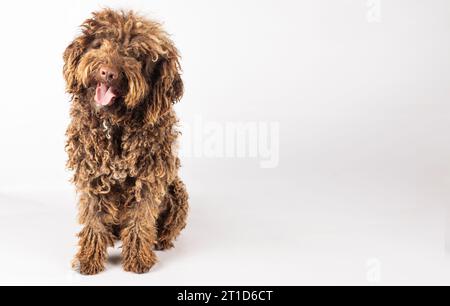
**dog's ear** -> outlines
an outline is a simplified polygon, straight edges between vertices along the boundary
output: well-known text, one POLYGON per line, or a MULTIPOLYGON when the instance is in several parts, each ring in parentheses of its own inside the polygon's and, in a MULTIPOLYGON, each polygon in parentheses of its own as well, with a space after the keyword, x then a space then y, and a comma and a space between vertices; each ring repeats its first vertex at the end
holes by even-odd
POLYGON ((82 43, 80 39, 75 39, 66 49, 63 56, 64 64, 63 69, 63 73, 66 83, 66 88, 67 92, 71 94, 75 94, 79 89, 79 85, 77 80, 76 73, 77 66, 81 57, 84 52, 84 48, 82 43))
MULTIPOLYGON (((181 71, 179 63, 179 57, 176 49, 172 47, 170 51, 166 55, 162 57, 154 64, 151 88, 151 99, 146 118, 148 123, 153 124, 162 116, 170 110, 172 105, 180 100, 183 94, 183 83, 180 75, 181 71)), ((154 62, 155 59, 149 59, 154 62)))

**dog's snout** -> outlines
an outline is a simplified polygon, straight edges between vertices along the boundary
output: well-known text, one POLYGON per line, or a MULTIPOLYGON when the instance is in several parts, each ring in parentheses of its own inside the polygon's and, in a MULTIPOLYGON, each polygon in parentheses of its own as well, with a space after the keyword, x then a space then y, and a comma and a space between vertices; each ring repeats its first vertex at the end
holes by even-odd
POLYGON ((106 66, 102 66, 99 71, 100 73, 100 77, 103 81, 107 82, 111 82, 117 80, 119 75, 119 74, 116 68, 106 66))

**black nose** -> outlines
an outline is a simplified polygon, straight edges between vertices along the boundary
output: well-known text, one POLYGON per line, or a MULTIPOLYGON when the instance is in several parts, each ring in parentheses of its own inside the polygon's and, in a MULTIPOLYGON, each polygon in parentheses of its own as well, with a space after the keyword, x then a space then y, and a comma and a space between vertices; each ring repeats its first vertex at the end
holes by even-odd
POLYGON ((100 72, 100 76, 102 80, 107 82, 111 82, 117 79, 118 77, 118 71, 115 69, 111 67, 106 66, 102 66, 99 71, 100 72))

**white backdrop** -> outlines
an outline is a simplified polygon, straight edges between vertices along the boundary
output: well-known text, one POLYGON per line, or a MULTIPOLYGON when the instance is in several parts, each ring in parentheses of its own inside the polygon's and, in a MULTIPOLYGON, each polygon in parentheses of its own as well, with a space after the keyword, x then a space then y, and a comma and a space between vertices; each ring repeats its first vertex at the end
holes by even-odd
MULTIPOLYGON (((289 1, 261 0, 229 1, 183 0, 157 1, 87 1, 3 1, 0 5, 0 87, 1 91, 0 130, 0 232, 5 236, 0 248, 0 283, 249 284, 347 284, 450 283, 450 273, 448 216, 450 156, 450 2, 443 0, 353 0, 289 1), (122 272, 116 260, 111 260, 107 272, 90 279, 71 273, 68 264, 75 250, 75 198, 65 170, 64 133, 68 122, 69 98, 64 92, 62 52, 79 31, 78 26, 91 12, 105 6, 134 9, 163 22, 181 52, 185 95, 177 109, 185 137, 182 144, 184 154, 182 175, 191 193, 191 214, 189 226, 180 238, 175 250, 160 254, 160 263, 150 274, 139 277, 122 272), (228 126, 240 123, 259 126, 258 134, 264 136, 263 127, 269 125, 270 168, 260 167, 267 158, 262 147, 251 154, 221 156, 221 149, 208 150, 211 141, 226 148, 230 146, 220 135, 228 126)), ((255 139, 250 135, 245 144, 251 145, 255 139)))

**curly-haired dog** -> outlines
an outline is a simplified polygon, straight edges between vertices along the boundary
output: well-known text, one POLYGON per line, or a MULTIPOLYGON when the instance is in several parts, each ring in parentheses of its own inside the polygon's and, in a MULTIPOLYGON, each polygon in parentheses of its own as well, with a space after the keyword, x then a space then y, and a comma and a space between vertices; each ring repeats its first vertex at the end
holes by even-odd
POLYGON ((172 242, 185 226, 188 207, 188 197, 184 185, 177 174, 180 163, 175 151, 178 133, 175 127, 177 121, 172 105, 181 98, 184 86, 180 77, 179 58, 177 50, 159 24, 145 19, 131 12, 118 12, 108 9, 96 13, 82 24, 82 33, 65 50, 63 71, 67 86, 67 92, 72 95, 71 120, 67 133, 68 168, 74 171, 73 181, 80 195, 79 206, 79 221, 84 226, 79 235, 79 251, 74 260, 74 265, 83 274, 96 274, 104 269, 108 246, 113 246, 115 239, 122 239, 122 262, 124 270, 144 274, 156 263, 156 257, 152 249, 163 250, 173 247, 172 242))

